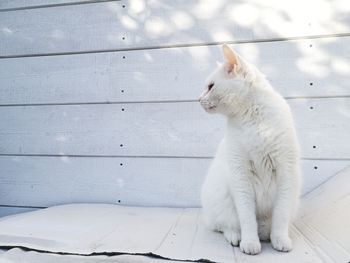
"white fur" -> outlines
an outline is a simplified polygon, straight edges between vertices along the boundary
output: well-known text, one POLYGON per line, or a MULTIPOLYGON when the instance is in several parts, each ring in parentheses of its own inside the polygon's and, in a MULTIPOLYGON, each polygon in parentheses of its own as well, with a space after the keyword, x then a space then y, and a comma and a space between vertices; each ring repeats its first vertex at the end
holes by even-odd
POLYGON ((260 240, 270 240, 274 249, 281 251, 290 251, 292 247, 289 230, 290 221, 295 214, 297 208, 300 184, 299 161, 299 149, 290 108, 282 96, 275 92, 264 76, 256 68, 245 61, 225 45, 224 50, 225 63, 217 68, 207 80, 207 86, 214 84, 209 92, 208 86, 199 99, 205 110, 211 113, 220 113, 227 116, 227 126, 225 135, 219 147, 202 188, 202 193, 201 197, 204 217, 207 224, 212 230, 220 231, 232 245, 240 245, 241 250, 248 254, 258 254, 261 250, 260 240))

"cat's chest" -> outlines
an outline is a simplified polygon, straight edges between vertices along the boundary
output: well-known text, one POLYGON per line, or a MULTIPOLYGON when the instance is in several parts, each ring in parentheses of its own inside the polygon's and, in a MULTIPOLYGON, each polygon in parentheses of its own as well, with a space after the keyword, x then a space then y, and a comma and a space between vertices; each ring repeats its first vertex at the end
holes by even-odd
POLYGON ((226 134, 227 140, 231 146, 236 148, 248 155, 257 160, 261 157, 266 158, 268 154, 277 150, 278 145, 275 140, 276 134, 276 129, 272 129, 269 124, 260 123, 258 124, 254 123, 249 125, 245 125, 229 126, 226 134))
POLYGON ((248 159, 248 168, 251 173, 254 177, 258 177, 260 178, 265 177, 270 177, 272 178, 276 176, 276 165, 275 161, 271 155, 272 154, 264 154, 266 155, 261 155, 249 156, 248 159))
POLYGON ((239 150, 242 154, 242 160, 245 160, 248 165, 248 170, 250 171, 250 175, 255 178, 259 182, 270 183, 275 180, 276 174, 276 167, 277 165, 276 156, 273 154, 276 150, 272 147, 261 138, 255 138, 253 137, 247 138, 245 142, 243 140, 239 143, 244 143, 242 147, 239 147, 239 150))
POLYGON ((271 133, 271 129, 268 128, 262 129, 264 131, 257 131, 257 126, 251 126, 247 128, 232 128, 230 132, 228 132, 226 138, 226 145, 229 149, 228 153, 233 152, 236 154, 240 155, 240 158, 248 163, 249 169, 254 174, 259 177, 270 177, 274 176, 276 169, 277 162, 276 159, 277 155, 275 154, 279 152, 278 148, 278 144, 274 138, 274 134, 271 133))
POLYGON ((261 211, 259 212, 265 211, 269 211, 271 207, 272 201, 276 191, 276 184, 277 180, 276 173, 276 165, 274 161, 270 155, 263 156, 259 156, 253 159, 249 160, 247 176, 248 176, 252 184, 256 198, 257 202, 257 207, 259 207, 261 211))

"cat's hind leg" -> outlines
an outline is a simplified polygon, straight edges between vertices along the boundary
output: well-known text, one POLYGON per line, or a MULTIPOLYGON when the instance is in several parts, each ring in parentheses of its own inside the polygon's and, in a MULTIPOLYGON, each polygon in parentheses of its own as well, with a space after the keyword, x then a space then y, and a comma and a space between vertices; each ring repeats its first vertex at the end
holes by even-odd
POLYGON ((229 243, 234 246, 238 246, 241 239, 240 227, 239 222, 238 216, 232 199, 228 192, 222 191, 211 197, 210 200, 203 200, 203 215, 207 226, 212 230, 216 231, 221 232, 229 243))
POLYGON ((239 219, 236 210, 234 202, 222 174, 226 172, 223 165, 216 165, 215 160, 214 163, 210 170, 208 175, 203 185, 201 196, 203 217, 208 228, 214 231, 222 232, 229 243, 238 247, 241 237, 239 219))
POLYGON ((238 216, 236 211, 234 205, 233 201, 228 196, 220 201, 220 205, 219 205, 221 209, 216 210, 216 213, 211 215, 212 216, 211 221, 212 226, 213 230, 223 233, 225 238, 231 245, 235 246, 239 246, 241 238, 240 228, 238 216))
POLYGON ((239 244, 241 240, 241 233, 238 215, 234 205, 234 202, 229 194, 225 197, 226 198, 221 200, 222 208, 222 209, 216 218, 217 231, 222 232, 225 238, 231 245, 235 246, 239 246, 239 244))
POLYGON ((241 238, 240 230, 238 229, 231 229, 227 228, 226 230, 223 230, 223 233, 225 238, 231 245, 235 246, 239 246, 239 245, 241 238))

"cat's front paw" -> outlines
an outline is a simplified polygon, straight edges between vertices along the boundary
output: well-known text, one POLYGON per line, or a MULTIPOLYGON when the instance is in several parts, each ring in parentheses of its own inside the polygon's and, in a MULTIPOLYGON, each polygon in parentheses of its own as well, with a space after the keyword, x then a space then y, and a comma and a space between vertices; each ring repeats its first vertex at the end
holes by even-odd
POLYGON ((253 255, 257 254, 261 252, 261 245, 259 240, 247 240, 243 239, 240 243, 240 250, 245 253, 248 254, 253 255))
POLYGON ((292 243, 291 239, 287 236, 270 235, 272 236, 270 237, 271 241, 272 247, 276 250, 284 252, 288 252, 292 250, 292 243))

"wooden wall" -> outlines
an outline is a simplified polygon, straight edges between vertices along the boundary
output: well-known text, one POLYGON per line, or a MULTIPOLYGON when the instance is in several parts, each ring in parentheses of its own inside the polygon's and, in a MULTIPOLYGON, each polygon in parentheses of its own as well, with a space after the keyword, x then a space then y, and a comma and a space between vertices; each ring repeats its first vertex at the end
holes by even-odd
POLYGON ((174 206, 198 206, 200 186, 224 129, 223 117, 206 114, 196 101, 203 88, 203 81, 221 59, 220 44, 227 42, 264 72, 275 88, 285 96, 292 108, 302 149, 303 193, 310 191, 350 164, 350 6, 342 0, 283 1, 225 0, 215 1, 195 0, 142 0, 118 1, 48 0, 0 0, 0 216, 58 204, 76 202, 105 202, 129 205, 174 206))

